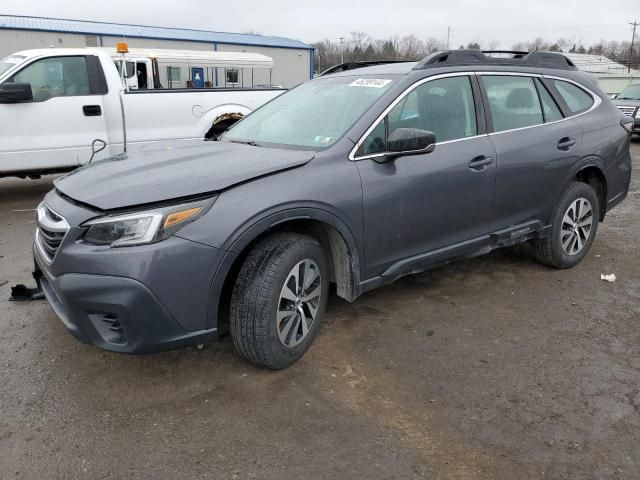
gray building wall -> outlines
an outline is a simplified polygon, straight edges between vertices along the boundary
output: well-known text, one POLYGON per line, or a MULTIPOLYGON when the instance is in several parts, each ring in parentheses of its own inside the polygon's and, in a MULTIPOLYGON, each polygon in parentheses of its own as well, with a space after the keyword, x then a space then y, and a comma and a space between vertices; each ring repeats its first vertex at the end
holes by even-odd
POLYGON ((86 46, 86 36, 76 34, 49 32, 0 29, 0 58, 3 58, 10 54, 20 50, 46 48, 52 47, 63 48, 74 48, 86 46))
MULTIPOLYGON (((218 44, 217 51, 240 52, 253 52, 263 54, 272 58, 274 62, 274 66, 272 74, 272 84, 290 88, 310 79, 310 51, 281 48, 261 47, 218 44)), ((265 83, 269 83, 265 78, 265 83)))
MULTIPOLYGON (((98 37, 98 46, 113 47, 119 42, 126 41, 131 48, 158 48, 208 51, 249 52, 264 54, 272 58, 275 63, 270 75, 268 71, 257 69, 253 71, 253 85, 270 84, 283 86, 289 88, 310 79, 310 50, 299 49, 268 47, 261 47, 250 45, 233 45, 186 41, 143 38, 127 38, 102 35, 98 37)), ((19 50, 54 47, 61 48, 81 48, 87 46, 87 35, 81 34, 5 29, 0 28, 0 59, 19 50)), ((252 83, 252 74, 251 69, 243 69, 239 76, 239 86, 250 87, 252 83)), ((218 86, 224 86, 224 69, 218 69, 218 86)), ((189 74, 186 68, 181 73, 184 81, 189 74)), ((213 79, 215 85, 215 75, 211 72, 213 79)))

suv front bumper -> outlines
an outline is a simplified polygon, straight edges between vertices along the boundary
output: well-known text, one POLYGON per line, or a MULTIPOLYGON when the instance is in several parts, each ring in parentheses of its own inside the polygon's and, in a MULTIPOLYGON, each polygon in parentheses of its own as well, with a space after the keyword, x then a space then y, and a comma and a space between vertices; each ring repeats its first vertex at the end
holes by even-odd
POLYGON ((147 353, 172 349, 204 342, 217 336, 216 329, 200 331, 188 331, 181 327, 153 293, 141 282, 129 278, 103 275, 67 273, 57 277, 48 272, 45 264, 39 257, 37 249, 33 250, 35 263, 34 278, 54 311, 71 334, 81 342, 95 345, 106 350, 123 353, 147 353))

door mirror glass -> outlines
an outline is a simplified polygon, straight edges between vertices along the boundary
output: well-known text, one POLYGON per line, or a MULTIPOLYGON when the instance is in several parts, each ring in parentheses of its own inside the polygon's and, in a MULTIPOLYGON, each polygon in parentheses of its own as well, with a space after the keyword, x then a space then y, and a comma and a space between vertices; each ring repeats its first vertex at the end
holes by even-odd
POLYGON ((0 87, 0 103, 12 103, 29 102, 33 100, 32 87, 27 83, 6 83, 0 87))
POLYGON ((435 134, 430 131, 413 128, 396 128, 389 136, 387 144, 387 150, 390 155, 400 154, 404 155, 429 153, 434 150, 436 141, 435 134))

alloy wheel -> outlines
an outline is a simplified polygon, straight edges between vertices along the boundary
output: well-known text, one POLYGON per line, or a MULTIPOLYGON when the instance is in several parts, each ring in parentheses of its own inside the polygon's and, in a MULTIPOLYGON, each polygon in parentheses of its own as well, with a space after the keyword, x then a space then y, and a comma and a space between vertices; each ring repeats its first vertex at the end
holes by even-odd
POLYGON ((593 213, 593 209, 591 204, 586 198, 577 198, 568 208, 563 218, 561 230, 561 242, 564 253, 571 256, 579 254, 584 248, 588 241, 591 234, 594 220, 593 213))
POLYGON ((320 269, 315 262, 309 259, 305 259, 295 265, 287 277, 281 291, 276 319, 278 336, 283 345, 290 348, 294 347, 304 340, 317 316, 322 292, 322 282, 320 269))

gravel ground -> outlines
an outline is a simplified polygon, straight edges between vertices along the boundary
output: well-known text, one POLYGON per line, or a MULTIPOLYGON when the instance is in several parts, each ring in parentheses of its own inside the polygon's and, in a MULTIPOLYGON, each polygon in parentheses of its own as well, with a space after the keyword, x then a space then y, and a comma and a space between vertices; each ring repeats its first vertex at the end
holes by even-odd
POLYGON ((104 352, 73 340, 45 302, 8 303, 10 284, 30 282, 33 209, 51 185, 51 177, 36 181, 0 179, 0 479, 236 478, 241 479, 566 479, 640 479, 640 159, 640 142, 632 146, 635 171, 629 199, 608 215, 586 260, 570 271, 556 271, 534 264, 525 248, 507 249, 408 278, 364 296, 352 304, 331 297, 325 322, 310 352, 292 368, 278 373, 256 369, 236 357, 230 338, 195 349, 138 357, 104 352), (616 273, 616 283, 601 282, 600 273, 616 273))

